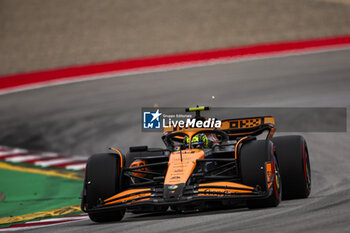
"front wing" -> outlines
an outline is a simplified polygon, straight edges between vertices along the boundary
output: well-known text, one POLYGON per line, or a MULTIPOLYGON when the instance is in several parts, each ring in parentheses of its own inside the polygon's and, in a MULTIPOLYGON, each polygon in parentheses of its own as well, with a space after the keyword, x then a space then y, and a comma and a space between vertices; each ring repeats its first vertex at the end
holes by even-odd
POLYGON ((103 201, 97 204, 96 207, 89 209, 84 209, 82 204, 82 210, 89 213, 107 211, 149 205, 153 206, 178 205, 189 204, 193 202, 233 200, 262 199, 269 197, 272 192, 272 188, 270 188, 266 191, 261 191, 259 187, 252 187, 232 182, 213 182, 211 183, 207 183, 196 185, 185 186, 184 184, 172 185, 166 185, 162 188, 157 188, 153 187, 149 188, 142 188, 126 190, 103 201))

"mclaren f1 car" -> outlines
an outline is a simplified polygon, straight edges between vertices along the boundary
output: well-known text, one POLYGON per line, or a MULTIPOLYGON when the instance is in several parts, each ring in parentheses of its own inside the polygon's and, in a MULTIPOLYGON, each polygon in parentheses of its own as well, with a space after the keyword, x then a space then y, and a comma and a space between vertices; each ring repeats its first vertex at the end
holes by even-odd
MULTIPOLYGON (((150 148, 146 146, 132 146, 125 155, 115 148, 111 148, 111 153, 104 153, 91 156, 88 160, 86 168, 81 207, 83 211, 88 213, 91 220, 96 222, 119 221, 123 218, 125 211, 140 212, 166 211, 170 208, 175 211, 184 211, 194 209, 200 209, 204 206, 216 206, 239 202, 245 203, 248 208, 258 208, 277 207, 282 199, 305 198, 309 196, 311 188, 311 177, 309 155, 305 139, 301 136, 285 136, 273 137, 275 130, 275 119, 270 116, 222 120, 219 128, 190 128, 168 127, 164 129, 162 139, 165 144, 165 148, 150 148), (262 139, 258 139, 265 131, 267 136, 262 139)), ((200 115, 202 110, 209 110, 208 106, 185 109, 196 112, 195 121, 206 119, 200 115)))

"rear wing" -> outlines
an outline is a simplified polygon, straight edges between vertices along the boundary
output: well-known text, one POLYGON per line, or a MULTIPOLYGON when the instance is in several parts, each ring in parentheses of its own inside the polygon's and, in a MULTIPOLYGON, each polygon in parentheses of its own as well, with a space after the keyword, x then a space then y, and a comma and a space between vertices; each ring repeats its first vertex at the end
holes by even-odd
MULTIPOLYGON (((245 118, 233 119, 227 119, 221 121, 221 127, 216 129, 223 130, 229 135, 231 139, 242 136, 249 136, 247 135, 255 136, 259 135, 267 130, 268 132, 267 138, 272 138, 275 131, 275 119, 271 116, 264 116, 260 117, 245 118)), ((187 129, 178 127, 180 126, 175 127, 171 126, 163 128, 163 134, 171 133, 172 132, 187 129)))
POLYGON ((261 117, 244 118, 234 119, 230 119, 222 120, 221 123, 222 123, 220 129, 228 133, 231 138, 233 137, 249 135, 255 136, 260 134, 264 132, 264 131, 268 131, 267 139, 268 138, 272 138, 273 135, 275 131, 275 121, 273 117, 271 116, 263 116, 261 117))
MULTIPOLYGON (((267 130, 268 132, 267 138, 272 138, 275 131, 275 119, 271 116, 263 116, 259 117, 243 118, 221 120, 221 127, 211 129, 219 129, 224 131, 229 135, 231 139, 241 136, 249 136, 247 135, 255 136, 259 135, 267 130)), ((194 118, 200 121, 206 120, 206 118, 201 116, 200 113, 202 111, 210 110, 210 107, 200 106, 196 105, 198 107, 186 108, 186 112, 194 112, 196 113, 194 118)), ((180 126, 173 127, 175 126, 171 126, 163 128, 163 133, 164 135, 172 132, 187 129, 178 127, 180 126)))

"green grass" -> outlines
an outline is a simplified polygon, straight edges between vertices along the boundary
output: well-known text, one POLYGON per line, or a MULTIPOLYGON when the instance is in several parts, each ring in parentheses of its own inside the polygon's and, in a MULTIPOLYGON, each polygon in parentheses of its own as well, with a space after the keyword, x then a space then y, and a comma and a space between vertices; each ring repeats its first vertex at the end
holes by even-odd
POLYGON ((79 198, 83 182, 82 180, 75 180, 51 176, 15 171, 0 169, 0 192, 6 196, 0 203, 0 218, 5 217, 17 216, 26 214, 55 209, 66 206, 75 205, 79 204, 80 200, 79 198))

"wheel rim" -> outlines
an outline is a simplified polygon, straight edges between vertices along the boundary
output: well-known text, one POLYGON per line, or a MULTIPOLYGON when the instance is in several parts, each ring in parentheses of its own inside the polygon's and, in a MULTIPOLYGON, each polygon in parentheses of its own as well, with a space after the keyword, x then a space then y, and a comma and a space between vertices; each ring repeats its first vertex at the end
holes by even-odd
POLYGON ((308 193, 309 194, 311 190, 311 174, 309 158, 308 153, 305 142, 304 140, 303 147, 303 158, 304 170, 306 185, 306 189, 308 193))
POLYGON ((278 200, 281 192, 281 188, 280 177, 278 165, 276 158, 274 156, 274 170, 275 176, 274 178, 275 192, 276 197, 278 200))

